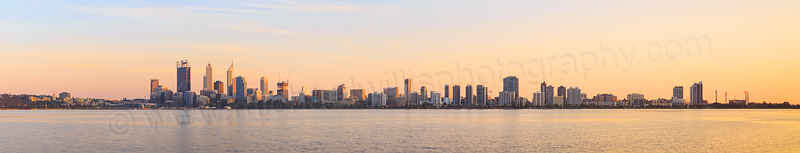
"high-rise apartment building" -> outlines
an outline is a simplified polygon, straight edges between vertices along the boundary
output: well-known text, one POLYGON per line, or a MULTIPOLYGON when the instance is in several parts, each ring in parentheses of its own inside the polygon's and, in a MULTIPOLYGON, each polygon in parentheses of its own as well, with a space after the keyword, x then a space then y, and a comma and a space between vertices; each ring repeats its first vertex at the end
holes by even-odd
POLYGON ((512 91, 515 93, 515 97, 519 97, 519 79, 515 76, 508 76, 503 79, 503 91, 512 91))
POLYGON ((553 105, 554 90, 553 86, 547 86, 545 89, 544 96, 545 94, 545 105, 553 105))
POLYGON ((476 101, 477 105, 487 105, 488 93, 488 88, 487 88, 483 85, 477 85, 476 88, 476 101))
POLYGON ((449 84, 445 84, 444 89, 444 97, 446 98, 450 98, 450 86, 449 84))
POLYGON ((465 104, 463 105, 471 106, 469 105, 474 105, 475 100, 474 102, 473 86, 471 84, 467 84, 467 86, 465 88, 465 104))
POLYGON ((580 88, 576 87, 569 87, 571 88, 567 89, 567 96, 565 104, 567 105, 571 105, 575 106, 580 105, 583 103, 583 98, 584 98, 581 93, 582 93, 580 88))
POLYGON ((557 96, 567 97, 566 96, 566 88, 563 86, 559 86, 557 89, 557 96))
POLYGON ((703 83, 701 82, 697 83, 695 83, 691 86, 690 91, 691 96, 690 103, 693 105, 704 105, 705 103, 703 97, 703 83))
POLYGON ((454 85, 452 86, 453 98, 453 105, 464 105, 461 102, 461 96, 460 89, 460 85, 454 85))
POLYGON ((506 106, 510 106, 514 104, 514 102, 516 99, 514 91, 503 91, 499 93, 499 104, 497 105, 506 106))
POLYGON ((532 105, 537 106, 541 106, 545 105, 545 98, 544 93, 540 92, 542 91, 538 91, 534 93, 533 92, 532 101, 532 105))

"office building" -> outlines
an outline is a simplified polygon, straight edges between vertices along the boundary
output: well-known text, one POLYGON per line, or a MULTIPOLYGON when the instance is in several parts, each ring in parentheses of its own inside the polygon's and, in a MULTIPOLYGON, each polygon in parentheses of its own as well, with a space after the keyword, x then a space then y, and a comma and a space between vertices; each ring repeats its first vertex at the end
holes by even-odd
POLYGON ((428 101, 428 99, 429 97, 427 88, 425 86, 421 86, 420 91, 420 96, 421 96, 420 98, 422 102, 424 102, 428 101))
POLYGON ((213 90, 213 82, 212 67, 210 63, 211 62, 209 62, 206 68, 206 71, 203 77, 203 89, 208 90, 213 90))
POLYGON ((387 98, 386 103, 386 105, 398 105, 398 104, 397 100, 399 92, 397 89, 397 87, 388 87, 390 88, 385 88, 383 94, 385 94, 387 98))
POLYGON ((235 98, 238 102, 238 100, 246 101, 247 99, 247 83, 245 78, 241 76, 239 76, 235 78, 236 83, 235 87, 236 87, 235 91, 236 95, 235 98))
POLYGON ((341 101, 345 99, 347 96, 348 98, 347 92, 346 94, 346 89, 345 84, 342 84, 337 87, 337 93, 336 91, 337 97, 336 101, 341 101))
POLYGON ((235 99, 236 93, 236 84, 235 79, 233 75, 234 65, 233 66, 233 62, 227 71, 227 84, 228 96, 232 98, 233 99, 235 99))
POLYGON ((418 92, 414 91, 408 94, 407 97, 408 103, 405 105, 420 105, 421 103, 420 104, 421 99, 420 98, 420 94, 418 92))
POLYGON ((363 89, 351 89, 350 92, 350 97, 356 101, 362 100, 366 100, 365 97, 365 90, 363 89))
POLYGON ((404 95, 408 96, 409 94, 409 93, 413 92, 412 87, 413 89, 412 83, 410 78, 406 78, 408 79, 405 79, 404 84, 405 88, 404 89, 404 95))
POLYGON ((644 107, 646 103, 645 103, 646 101, 643 94, 635 93, 631 93, 633 94, 628 94, 627 97, 628 102, 627 105, 631 107, 644 107))
POLYGON ((224 93, 224 89, 225 87, 223 82, 221 81, 217 81, 215 82, 214 83, 214 89, 217 93, 218 94, 222 94, 224 93))
POLYGON ((262 76, 260 79, 260 89, 262 97, 266 97, 267 96, 269 91, 267 90, 269 90, 268 85, 268 78, 266 76, 262 76))
POLYGON ((181 60, 176 63, 177 69, 177 91, 180 92, 191 91, 191 68, 188 62, 188 60, 181 60))
POLYGON ((57 95, 59 95, 59 99, 63 99, 61 100, 67 99, 72 97, 71 94, 72 93, 66 92, 62 92, 57 95))
POLYGON ((503 79, 503 91, 512 91, 516 94, 515 97, 519 97, 519 80, 517 77, 513 76, 507 76, 507 77, 503 79))
POLYGON ((160 86, 159 81, 159 79, 151 79, 150 90, 150 92, 151 94, 155 92, 154 90, 159 86, 160 86))
POLYGON ((553 105, 556 106, 562 106, 563 108, 565 101, 565 97, 563 96, 554 96, 553 99, 553 105))
POLYGON ((183 106, 190 107, 195 107, 196 93, 192 91, 185 91, 187 92, 182 92, 182 101, 183 106))

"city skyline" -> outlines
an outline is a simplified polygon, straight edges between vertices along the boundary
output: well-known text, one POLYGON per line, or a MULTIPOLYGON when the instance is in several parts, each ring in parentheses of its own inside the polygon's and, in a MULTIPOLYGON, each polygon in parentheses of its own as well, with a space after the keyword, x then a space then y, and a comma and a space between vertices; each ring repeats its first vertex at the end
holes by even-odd
MULTIPOLYGON (((539 90, 539 83, 546 82, 554 86, 579 87, 584 93, 612 93, 620 97, 632 93, 641 93, 650 98, 671 98, 670 88, 683 85, 688 96, 691 84, 703 81, 705 90, 704 99, 713 102, 712 91, 727 92, 729 99, 744 99, 744 90, 752 93, 751 102, 796 102, 800 99, 791 96, 800 76, 791 70, 798 69, 798 46, 792 42, 800 32, 793 28, 799 25, 791 16, 798 14, 796 2, 768 2, 753 4, 736 1, 715 1, 691 2, 693 7, 682 7, 680 2, 661 4, 658 9, 684 10, 674 14, 660 14, 643 9, 622 13, 612 9, 653 8, 655 4, 640 5, 609 2, 600 5, 593 2, 487 2, 457 3, 451 8, 444 8, 444 3, 433 2, 428 5, 437 9, 414 9, 412 5, 389 2, 358 2, 336 1, 323 4, 313 2, 282 4, 307 7, 290 7, 267 9, 234 3, 223 6, 247 11, 231 11, 208 4, 156 4, 133 2, 108 2, 104 4, 88 4, 73 2, 11 2, 0 9, 9 22, 2 23, 1 52, 9 54, 0 58, 6 75, 0 76, 0 93, 48 94, 54 92, 69 92, 76 97, 92 97, 114 99, 147 97, 150 92, 144 82, 153 78, 171 89, 178 89, 172 62, 185 59, 200 67, 209 63, 217 68, 210 78, 226 78, 224 70, 233 59, 236 64, 235 75, 253 79, 264 77, 271 78, 270 89, 276 89, 275 83, 285 80, 292 71, 289 93, 299 93, 300 87, 306 85, 327 90, 345 83, 349 89, 365 89, 368 94, 389 86, 402 88, 404 79, 412 78, 414 87, 427 86, 429 91, 442 92, 444 84, 459 85, 486 85, 495 97, 500 91, 503 76, 519 76, 520 96, 527 97, 539 90), (259 17, 264 11, 272 11, 292 17, 327 14, 318 18, 336 18, 355 21, 346 23, 329 20, 300 22, 285 18, 259 17), (514 6, 518 3, 546 3, 555 9, 527 9, 514 6), (649 47, 660 46, 668 48, 675 44, 688 49, 673 52, 644 50, 649 47), (469 13, 482 7, 508 7, 500 12, 469 13), (193 19, 206 16, 210 21, 228 21, 232 24, 213 25, 193 19), (723 14, 742 8, 771 11, 755 11, 750 14, 723 14), (318 30, 290 25, 316 24, 332 23, 318 30), (413 23, 394 26, 361 21, 375 19, 382 23, 405 22, 413 23), (449 12, 430 17, 420 17, 431 11, 449 12), (37 12, 21 17, 11 16, 28 10, 37 12), (51 29, 40 28, 41 24, 64 25, 51 29), (615 23, 597 22, 603 19, 616 19, 615 23), (56 18, 74 19, 72 24, 56 18), (152 15, 160 11, 170 15, 162 16, 152 15), (510 14, 518 14, 516 18, 505 18, 510 14), (285 22, 266 22, 267 18, 285 22), (116 85, 113 90, 105 89, 110 85, 116 85), (557 16, 541 16, 549 12, 557 16), (578 59, 570 63, 570 56, 578 59), (84 36, 90 32, 97 35, 84 36), (41 18, 32 21, 26 18, 41 18)), ((191 73, 191 91, 199 92, 202 78, 205 72, 191 73)))

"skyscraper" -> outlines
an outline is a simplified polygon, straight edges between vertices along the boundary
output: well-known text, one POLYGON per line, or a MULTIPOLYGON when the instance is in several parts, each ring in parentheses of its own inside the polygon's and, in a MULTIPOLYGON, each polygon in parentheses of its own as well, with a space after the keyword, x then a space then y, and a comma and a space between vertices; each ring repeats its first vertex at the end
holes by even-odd
POLYGON ((483 85, 477 85, 476 89, 476 101, 477 105, 487 105, 486 100, 487 102, 487 88, 483 85))
POLYGON ((690 103, 693 105, 702 105, 706 103, 704 103, 703 94, 703 83, 701 82, 697 83, 695 83, 691 86, 690 91, 691 96, 690 103))
POLYGON ((236 86, 236 88, 234 93, 236 94, 235 99, 240 100, 246 100, 247 98, 247 83, 244 77, 240 76, 239 76, 235 78, 236 82, 235 88, 236 86))
POLYGON ((404 95, 408 96, 409 93, 413 92, 412 85, 411 81, 413 81, 409 78, 407 78, 406 80, 405 78, 405 82, 404 80, 405 84, 404 95))
MULTIPOLYGON (((268 78, 264 76, 260 78, 260 90, 262 97, 267 97, 269 91, 268 90, 268 78)), ((306 94, 308 94, 307 92, 306 94)))
POLYGON ((468 105, 473 105, 474 101, 473 94, 473 88, 471 84, 467 84, 467 86, 465 88, 465 98, 466 100, 464 105, 470 106, 468 105))
POLYGON ((444 89, 444 97, 446 98, 450 98, 450 86, 449 84, 445 84, 444 89))
POLYGON ((542 82, 544 83, 541 83, 540 87, 540 91, 544 94, 546 93, 546 89, 547 85, 546 82, 542 82))
POLYGON ((503 79, 503 91, 513 91, 515 95, 515 97, 519 97, 519 80, 517 77, 513 76, 509 76, 503 79))
POLYGON ((458 85, 453 85, 452 89, 453 95, 453 99, 452 103, 455 105, 462 105, 461 101, 460 86, 458 85))
POLYGON ((566 88, 563 86, 559 86, 557 89, 557 96, 567 97, 566 96, 566 88))
POLYGON ((188 60, 183 60, 176 62, 177 70, 177 91, 180 92, 191 91, 191 77, 190 66, 188 62, 188 60))
POLYGON ((224 89, 225 87, 223 82, 221 81, 216 81, 214 84, 214 90, 218 91, 217 92, 217 94, 223 94, 225 89, 224 89))
POLYGON ((236 89, 236 83, 234 79, 235 79, 233 75, 233 69, 234 71, 233 62, 227 71, 227 81, 228 87, 227 87, 228 92, 228 96, 231 97, 235 98, 236 94, 235 87, 236 89))
POLYGON ((420 89, 420 100, 423 102, 427 101, 429 97, 427 88, 425 86, 421 86, 420 89))
POLYGON ((150 89, 150 93, 152 94, 156 88, 160 85, 159 83, 159 79, 151 79, 150 89))
POLYGON ((554 94, 553 96, 554 90, 553 86, 548 86, 544 89, 546 89, 544 93, 545 97, 545 105, 549 105, 547 106, 553 105, 553 100, 554 94))
POLYGON ((212 67, 209 62, 206 68, 206 72, 205 72, 203 80, 204 84, 203 85, 203 89, 209 90, 213 90, 213 83, 212 67))

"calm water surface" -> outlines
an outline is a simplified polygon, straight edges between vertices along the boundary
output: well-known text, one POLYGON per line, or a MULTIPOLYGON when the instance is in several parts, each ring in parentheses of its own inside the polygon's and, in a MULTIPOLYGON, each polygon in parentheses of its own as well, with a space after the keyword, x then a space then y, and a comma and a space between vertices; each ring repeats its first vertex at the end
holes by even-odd
POLYGON ((800 110, 683 110, 679 109, 641 110, 630 109, 618 110, 585 109, 581 110, 104 110, 96 111, 74 110, 40 110, 0 111, 0 152, 796 152, 800 151, 800 110))

